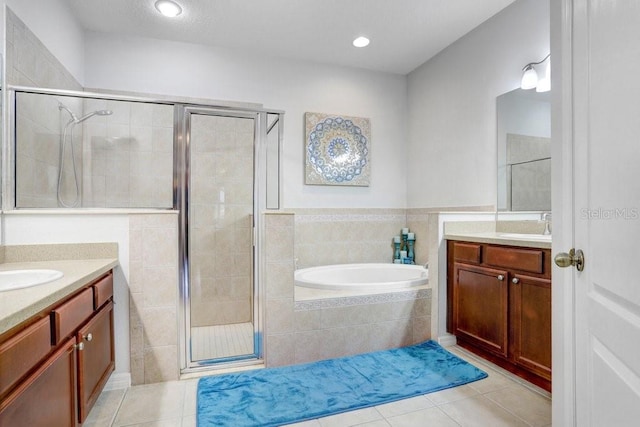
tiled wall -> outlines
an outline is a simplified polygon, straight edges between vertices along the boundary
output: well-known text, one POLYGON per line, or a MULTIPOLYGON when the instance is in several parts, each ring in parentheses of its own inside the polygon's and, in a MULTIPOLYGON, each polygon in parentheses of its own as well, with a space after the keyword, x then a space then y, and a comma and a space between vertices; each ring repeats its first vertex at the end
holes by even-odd
POLYGON ((67 142, 65 151, 62 186, 63 201, 72 208, 76 197, 76 192, 70 144, 72 137, 80 192, 78 207, 114 207, 171 208, 173 204, 173 105, 168 105, 87 99, 23 93, 17 95, 17 206, 23 208, 60 207, 56 196, 59 165, 59 149, 64 134, 67 142), (113 112, 108 116, 95 115, 78 125, 68 125, 71 116, 57 107, 60 100, 78 116, 99 110, 108 110, 113 112))
POLYGON ((64 160, 63 199, 68 206, 72 206, 76 193, 70 143, 73 139, 76 173, 79 181, 80 201, 79 207, 114 207, 171 208, 173 204, 173 106, 169 105, 88 99, 23 93, 17 95, 17 173, 18 207, 59 207, 56 196, 59 165, 59 148, 64 136, 67 142, 64 160), (58 109, 58 102, 62 102, 78 117, 99 110, 110 110, 112 115, 95 115, 78 125, 68 125, 71 115, 58 109))
POLYGON ((177 214, 152 214, 150 215, 130 215, 130 278, 129 282, 130 294, 130 336, 132 385, 179 379, 177 318, 178 296, 178 257, 177 214))
MULTIPOLYGON (((59 206, 57 196, 59 165, 59 151, 62 138, 61 131, 71 116, 59 112, 56 97, 24 93, 18 93, 16 100, 17 107, 16 132, 17 143, 16 150, 16 174, 17 206, 22 208, 35 207, 55 208, 59 206)), ((81 181, 76 193, 71 146, 71 138, 67 137, 61 186, 61 196, 64 203, 71 205, 81 197, 81 181)), ((79 180, 82 173, 82 133, 80 128, 74 133, 73 150, 79 180)), ((64 101, 68 107, 78 111, 81 103, 76 100, 64 101)))
POLYGON ((191 238, 190 245, 191 267, 191 325, 195 327, 252 322, 252 222, 253 200, 253 156, 254 120, 228 117, 193 116, 191 126, 191 186, 190 191, 191 213, 191 238))
MULTIPOLYGON (((393 261, 393 237, 400 234, 401 228, 406 227, 406 211, 402 209, 294 209, 296 238, 295 245, 295 254, 298 268, 335 264, 371 262, 387 263, 393 261)), ((417 261, 421 262, 426 257, 421 241, 424 237, 419 229, 416 233, 416 251, 417 261)))
POLYGON ((106 116, 94 116, 83 123, 84 134, 83 149, 83 207, 125 207, 170 208, 173 203, 173 106, 169 105, 131 102, 84 99, 84 113, 100 110, 110 110, 113 114, 106 116))
POLYGON ((279 366, 287 364, 295 352, 294 309, 294 284, 293 280, 294 272, 294 243, 295 235, 293 214, 266 214, 265 219, 265 282, 266 292, 265 359, 268 366, 279 366))
POLYGON ((513 134, 507 134, 507 164, 511 165, 511 178, 507 183, 507 205, 514 211, 551 211, 551 161, 550 138, 513 134))
POLYGON ((55 57, 16 15, 10 9, 6 7, 6 83, 12 85, 50 88, 74 90, 82 90, 82 86, 77 81, 55 57))
POLYGON ((416 264, 420 265, 424 265, 429 261, 430 247, 430 240, 433 236, 434 232, 430 225, 431 215, 426 211, 419 209, 406 209, 406 226, 416 235, 415 250, 416 257, 415 260, 416 264))
MULTIPOLYGON (((431 336, 431 303, 430 292, 394 294, 372 298, 356 298, 317 306, 307 303, 296 303, 294 299, 293 264, 294 242, 299 241, 298 224, 293 215, 275 214, 266 216, 266 292, 267 296, 266 317, 266 362, 268 366, 281 366, 401 346, 426 340, 431 336)), ((375 217, 373 222, 381 222, 379 217, 375 217)))
MULTIPOLYGON (((56 193, 58 178, 59 149, 61 130, 70 117, 58 110, 58 97, 44 96, 29 94, 21 94, 17 100, 18 110, 16 133, 19 143, 16 153, 16 161, 19 166, 16 172, 16 182, 18 194, 18 207, 58 207, 56 193)), ((73 90, 82 90, 81 86, 65 68, 13 12, 6 8, 6 84, 15 85, 73 90)), ((71 178, 73 173, 70 149, 66 158, 67 163, 64 169, 62 193, 64 200, 75 200, 75 185, 71 178)), ((74 144, 76 162, 81 173, 82 147, 82 129, 76 129, 74 144)), ((65 101, 69 108, 80 111, 81 104, 77 99, 65 101)))
MULTIPOLYGON (((280 354, 280 359, 288 359, 286 363, 303 363, 335 357, 339 357, 409 345, 429 339, 431 335, 430 320, 431 299, 428 291, 417 294, 413 292, 398 294, 387 294, 378 298, 352 298, 345 307, 342 302, 332 307, 312 307, 296 308, 293 321, 295 332, 294 338, 295 342, 293 357, 280 354)), ((279 349, 275 348, 271 351, 277 354, 279 349)))

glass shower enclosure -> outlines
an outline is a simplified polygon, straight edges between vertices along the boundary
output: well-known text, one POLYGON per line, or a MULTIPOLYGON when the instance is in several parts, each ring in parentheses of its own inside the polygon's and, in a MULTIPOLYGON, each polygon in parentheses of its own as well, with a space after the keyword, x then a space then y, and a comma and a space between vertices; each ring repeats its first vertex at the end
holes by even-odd
POLYGON ((263 353, 262 339, 263 329, 261 260, 262 228, 261 213, 266 209, 279 207, 279 149, 282 138, 282 113, 263 110, 237 110, 187 106, 178 108, 175 114, 182 128, 179 139, 184 155, 184 170, 179 174, 182 182, 180 195, 182 235, 184 239, 181 243, 181 296, 185 302, 182 316, 184 336, 182 373, 222 366, 262 363, 263 353))

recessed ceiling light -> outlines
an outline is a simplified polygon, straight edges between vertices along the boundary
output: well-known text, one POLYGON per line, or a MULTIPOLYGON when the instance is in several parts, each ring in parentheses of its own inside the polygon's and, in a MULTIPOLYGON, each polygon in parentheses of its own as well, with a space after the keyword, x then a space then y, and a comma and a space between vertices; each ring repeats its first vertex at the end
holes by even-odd
POLYGON ((155 7, 162 15, 169 17, 176 17, 182 13, 182 8, 176 3, 170 0, 159 0, 155 2, 155 7))
POLYGON ((370 41, 368 38, 361 36, 360 36, 353 41, 353 45, 356 47, 365 47, 369 45, 370 41))

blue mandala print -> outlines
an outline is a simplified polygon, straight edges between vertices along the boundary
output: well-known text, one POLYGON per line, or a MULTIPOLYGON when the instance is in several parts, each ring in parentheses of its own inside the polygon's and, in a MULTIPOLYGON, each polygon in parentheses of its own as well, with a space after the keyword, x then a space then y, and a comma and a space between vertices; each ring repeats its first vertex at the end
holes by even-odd
POLYGON ((360 175, 367 163, 368 145, 367 139, 362 133, 361 129, 350 120, 339 117, 329 117, 315 126, 314 130, 310 132, 307 148, 307 155, 309 163, 315 171, 327 181, 337 183, 350 182, 360 175))

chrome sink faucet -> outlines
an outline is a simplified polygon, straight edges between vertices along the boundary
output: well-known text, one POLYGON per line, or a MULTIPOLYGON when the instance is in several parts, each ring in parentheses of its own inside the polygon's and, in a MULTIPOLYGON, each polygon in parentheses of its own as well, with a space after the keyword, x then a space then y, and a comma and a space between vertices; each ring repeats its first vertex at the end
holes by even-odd
POLYGON ((550 212, 546 212, 541 215, 542 219, 545 223, 545 228, 542 234, 545 235, 551 235, 551 219, 552 215, 550 212))

